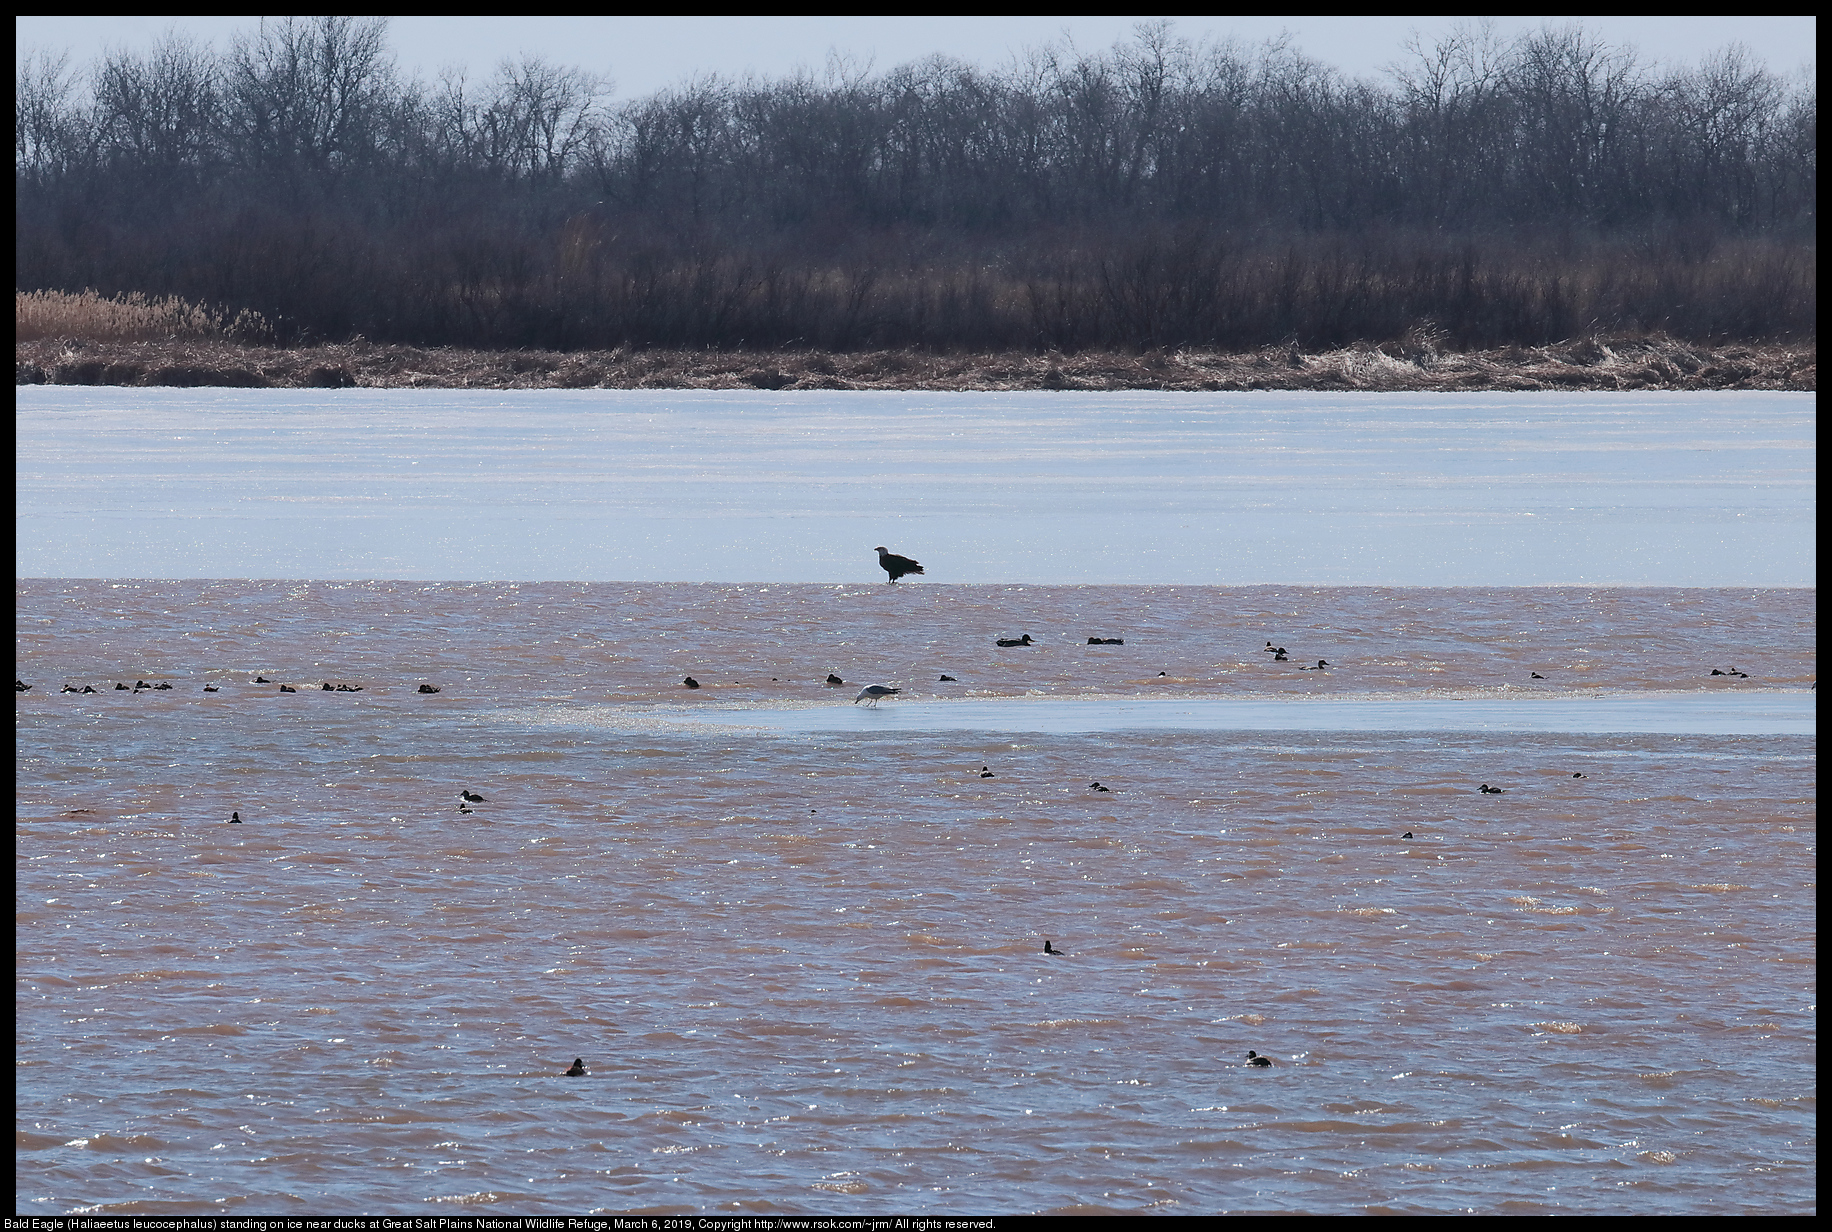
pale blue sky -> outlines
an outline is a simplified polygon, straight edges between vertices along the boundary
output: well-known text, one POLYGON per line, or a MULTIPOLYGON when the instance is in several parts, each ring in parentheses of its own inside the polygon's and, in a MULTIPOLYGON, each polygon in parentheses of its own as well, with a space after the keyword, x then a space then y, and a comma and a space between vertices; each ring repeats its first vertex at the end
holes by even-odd
MULTIPOLYGON (((390 42, 403 68, 430 79, 445 66, 464 66, 474 74, 489 73, 502 58, 526 51, 612 76, 620 97, 642 96, 698 73, 784 75, 804 66, 821 71, 831 49, 880 70, 938 53, 991 67, 1025 48, 1060 41, 1066 33, 1082 49, 1105 49, 1149 16, 1051 17, 761 17, 396 16, 390 20, 390 42)), ((1579 21, 1610 43, 1634 45, 1645 59, 1686 65, 1731 42, 1741 42, 1776 71, 1787 75, 1815 60, 1816 18, 1731 16, 1551 17, 1494 18, 1502 33, 1579 21)), ((1234 37, 1253 44, 1287 30, 1301 50, 1352 75, 1371 76, 1401 56, 1401 44, 1414 29, 1432 38, 1467 17, 1190 17, 1171 17, 1179 34, 1193 39, 1234 37)), ((144 47, 173 27, 223 50, 235 31, 254 29, 258 16, 16 16, 18 55, 40 48, 69 51, 76 66, 87 63, 107 46, 144 47)))

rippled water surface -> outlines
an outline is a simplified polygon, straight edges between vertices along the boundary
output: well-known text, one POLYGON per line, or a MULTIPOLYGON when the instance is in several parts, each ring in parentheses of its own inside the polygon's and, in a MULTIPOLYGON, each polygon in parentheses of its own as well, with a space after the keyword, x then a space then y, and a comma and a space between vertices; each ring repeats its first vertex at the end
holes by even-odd
POLYGON ((1799 715, 1815 670, 1812 591, 1207 588, 25 581, 19 584, 18 868, 17 1209, 29 1212, 1099 1212, 1811 1213, 1815 1205, 1814 750, 1802 730, 1475 731, 1454 708, 1583 704, 1799 715), (1288 706, 1322 715, 1302 730, 889 728, 894 707, 1288 706), (1352 729, 1327 717, 1378 704, 1446 717, 1440 730, 1352 729), (734 715, 819 713, 827 730, 733 726, 734 715), (907 690, 875 712, 851 700, 871 680, 907 690))

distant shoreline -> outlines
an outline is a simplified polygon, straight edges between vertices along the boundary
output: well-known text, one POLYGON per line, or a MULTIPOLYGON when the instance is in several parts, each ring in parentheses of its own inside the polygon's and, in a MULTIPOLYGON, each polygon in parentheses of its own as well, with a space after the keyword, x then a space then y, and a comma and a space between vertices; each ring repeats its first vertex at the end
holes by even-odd
POLYGON ((1454 352, 1392 344, 1306 353, 1285 346, 1232 354, 1187 349, 1145 353, 982 353, 626 350, 596 351, 490 351, 353 342, 294 348, 189 340, 111 341, 59 338, 16 343, 16 385, 44 384, 161 387, 513 389, 701 389, 977 391, 1055 390, 1496 392, 1646 390, 1816 390, 1816 343, 1699 345, 1666 338, 1592 339, 1542 346, 1454 352))

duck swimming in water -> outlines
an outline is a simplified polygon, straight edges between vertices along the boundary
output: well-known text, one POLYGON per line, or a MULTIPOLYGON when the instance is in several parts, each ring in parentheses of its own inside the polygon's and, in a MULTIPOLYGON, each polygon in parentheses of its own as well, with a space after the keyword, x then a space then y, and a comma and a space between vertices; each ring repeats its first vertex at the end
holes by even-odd
POLYGON ((1017 639, 996 639, 996 645, 1000 647, 1007 647, 1030 646, 1033 642, 1030 635, 1026 634, 1017 639))
POLYGON ((990 771, 989 766, 983 765, 978 777, 987 778, 997 777, 994 773, 990 771))
POLYGON ((1249 1049, 1247 1065, 1251 1067, 1271 1067, 1273 1063, 1270 1058, 1262 1056, 1249 1049))
POLYGON ((1063 951, 1053 948, 1051 941, 1047 938, 1044 943, 1044 947, 1043 951, 1046 955, 1059 956, 1066 956, 1063 951))
POLYGON ((573 1065, 569 1069, 565 1071, 565 1076, 586 1076, 587 1072, 583 1064, 582 1058, 575 1058, 573 1065))
POLYGON ((486 798, 467 789, 461 789, 461 799, 467 802, 484 802, 486 798))
POLYGON ((1497 787, 1492 787, 1485 783, 1480 786, 1479 791, 1482 794, 1505 794, 1505 789, 1497 787))

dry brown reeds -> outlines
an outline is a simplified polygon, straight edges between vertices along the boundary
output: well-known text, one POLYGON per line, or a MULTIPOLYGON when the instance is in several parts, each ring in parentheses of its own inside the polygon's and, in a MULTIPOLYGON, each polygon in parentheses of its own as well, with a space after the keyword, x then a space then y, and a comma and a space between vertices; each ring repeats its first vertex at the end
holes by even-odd
POLYGON ((1052 391, 1152 390, 1194 392, 1281 390, 1345 391, 1812 390, 1817 387, 1814 343, 1707 346, 1663 336, 1592 336, 1547 346, 1455 351, 1424 329, 1395 344, 1311 351, 1285 346, 1235 353, 1204 349, 1079 353, 1006 351, 944 354, 890 350, 844 353, 821 350, 729 351, 702 350, 495 351, 354 342, 300 348, 254 347, 225 342, 79 343, 45 341, 16 344, 17 384, 463 389, 592 389, 1052 391))
POLYGON ((175 296, 155 299, 137 291, 106 298, 92 289, 76 294, 51 290, 16 292, 16 342, 63 339, 103 342, 155 341, 172 339, 258 341, 272 337, 271 327, 261 314, 244 308, 231 317, 226 311, 192 303, 175 296))

